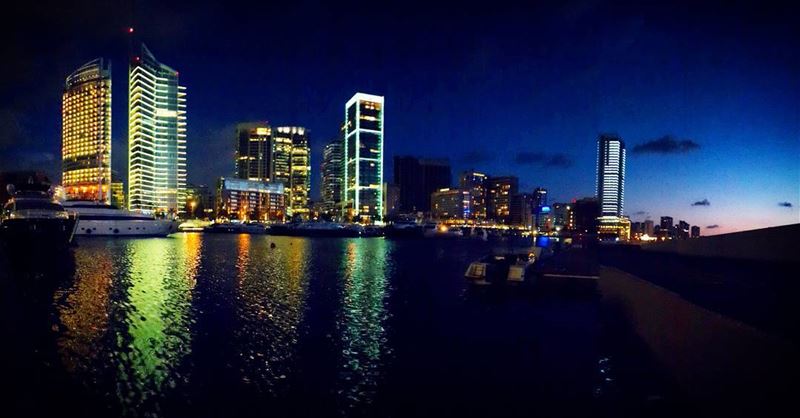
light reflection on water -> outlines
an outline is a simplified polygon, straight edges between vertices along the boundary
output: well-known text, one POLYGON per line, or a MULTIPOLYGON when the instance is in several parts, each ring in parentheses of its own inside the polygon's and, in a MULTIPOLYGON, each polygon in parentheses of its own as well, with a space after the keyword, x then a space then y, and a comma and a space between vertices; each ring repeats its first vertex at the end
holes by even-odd
POLYGON ((351 408, 370 401, 380 381, 382 365, 391 355, 391 349, 387 343, 385 324, 389 316, 386 304, 388 285, 387 275, 391 258, 389 253, 392 242, 384 240, 350 240, 345 249, 345 255, 342 259, 344 290, 342 297, 342 304, 337 323, 341 338, 341 381, 338 393, 342 395, 345 405, 351 408))

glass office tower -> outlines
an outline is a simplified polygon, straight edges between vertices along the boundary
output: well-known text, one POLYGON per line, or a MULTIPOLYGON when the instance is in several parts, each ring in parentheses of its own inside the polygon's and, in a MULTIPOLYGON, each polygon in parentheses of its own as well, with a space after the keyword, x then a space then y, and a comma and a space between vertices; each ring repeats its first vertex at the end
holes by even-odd
POLYGON ((275 143, 275 153, 273 157, 275 164, 275 181, 280 181, 285 185, 287 192, 287 213, 292 216, 309 214, 310 182, 310 152, 307 129, 303 127, 290 126, 276 127, 273 136, 275 143))
POLYGON ((383 203, 382 189, 383 177, 384 97, 357 92, 345 105, 344 157, 345 161, 344 179, 345 201, 343 216, 347 219, 367 223, 382 223, 383 203))
POLYGON ((129 182, 128 189, 129 209, 145 213, 158 213, 173 214, 185 211, 183 205, 187 171, 186 164, 186 88, 179 85, 178 72, 158 61, 143 43, 140 54, 132 57, 129 69, 129 117, 128 136, 129 158, 129 182))

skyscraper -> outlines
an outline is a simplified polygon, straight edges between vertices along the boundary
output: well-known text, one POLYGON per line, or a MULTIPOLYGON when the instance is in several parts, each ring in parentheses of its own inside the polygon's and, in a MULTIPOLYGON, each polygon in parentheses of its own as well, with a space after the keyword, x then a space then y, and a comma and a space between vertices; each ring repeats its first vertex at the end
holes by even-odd
POLYGON ((443 188, 449 188, 451 184, 451 169, 448 161, 444 159, 424 159, 411 156, 394 156, 394 182, 400 189, 399 207, 403 213, 424 212, 431 210, 431 197, 432 193, 443 188))
POLYGON ((342 187, 344 179, 343 142, 343 138, 337 138, 329 143, 323 148, 322 177, 321 197, 323 203, 324 211, 329 214, 339 214, 342 212, 336 210, 341 207, 342 195, 342 187))
POLYGON ((598 138, 597 194, 600 205, 600 216, 612 216, 621 217, 623 213, 624 199, 625 155, 625 145, 622 139, 616 135, 602 134, 598 138))
POLYGON ((486 174, 471 170, 463 172, 460 178, 460 188, 463 190, 468 190, 470 193, 472 205, 472 218, 482 220, 486 219, 487 214, 486 203, 486 174))
POLYGON ((272 131, 270 126, 266 122, 260 123, 242 123, 237 125, 236 132, 236 149, 235 160, 236 174, 237 178, 242 179, 265 181, 270 181, 271 177, 272 131))
POLYGON ((66 78, 62 101, 62 183, 68 198, 81 199, 98 199, 106 202, 110 202, 111 165, 111 65, 101 58, 88 62, 77 69, 66 78))
POLYGON ((160 212, 169 213, 183 212, 184 192, 186 184, 186 88, 179 85, 178 72, 158 61, 143 43, 140 55, 132 57, 129 68, 129 115, 128 136, 129 158, 128 193, 129 209, 146 213, 160 212))
POLYGON ((286 191, 290 189, 291 176, 292 142, 292 136, 286 131, 278 132, 277 130, 273 132, 271 148, 270 169, 271 181, 284 184, 286 191))
POLYGON ((487 179, 487 217, 501 223, 508 224, 510 221, 510 214, 511 198, 518 193, 518 178, 514 176, 503 176, 499 177, 491 177, 487 179))
POLYGON ((285 185, 288 189, 287 211, 290 216, 308 214, 309 210, 310 182, 310 175, 311 171, 310 158, 311 157, 308 138, 308 131, 303 127, 289 126, 277 127, 274 137, 281 144, 283 138, 288 138, 291 145, 289 167, 289 182, 285 185))
POLYGON ((381 222, 383 199, 382 193, 383 173, 384 97, 357 92, 345 105, 344 155, 345 159, 344 181, 345 195, 344 215, 348 218, 365 222, 381 222))

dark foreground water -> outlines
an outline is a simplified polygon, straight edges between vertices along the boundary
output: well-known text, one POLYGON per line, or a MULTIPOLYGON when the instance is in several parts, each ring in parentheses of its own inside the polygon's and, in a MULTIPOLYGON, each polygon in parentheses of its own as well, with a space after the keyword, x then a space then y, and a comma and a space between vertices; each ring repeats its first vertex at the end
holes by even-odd
POLYGON ((635 346, 608 335, 614 329, 604 325, 599 296, 589 294, 542 294, 519 288, 471 288, 462 276, 469 262, 489 252, 490 243, 427 240, 397 241, 382 239, 320 239, 239 235, 180 234, 164 239, 84 239, 63 255, 35 251, 27 256, 0 254, 2 357, 0 368, 6 388, 2 393, 3 416, 27 416, 45 413, 89 416, 548 416, 612 414, 633 398, 616 381, 612 365, 622 357, 637 357, 635 346))

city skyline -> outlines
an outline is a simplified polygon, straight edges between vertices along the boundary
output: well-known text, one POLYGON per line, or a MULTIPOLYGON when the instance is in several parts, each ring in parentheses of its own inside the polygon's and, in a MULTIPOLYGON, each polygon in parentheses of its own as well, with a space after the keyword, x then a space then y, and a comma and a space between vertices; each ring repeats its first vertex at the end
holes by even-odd
MULTIPOLYGON (((312 46, 335 42, 348 33, 332 31, 330 40, 319 39, 331 26, 327 24, 289 45, 256 45, 246 30, 210 40, 220 33, 211 29, 207 35, 176 27, 174 38, 153 39, 162 34, 144 19, 114 14, 100 28, 97 40, 55 52, 59 58, 52 67, 41 67, 42 89, 94 56, 109 56, 114 63, 124 63, 126 28, 129 24, 176 68, 186 69, 180 80, 192 90, 189 134, 189 181, 211 185, 215 176, 231 175, 230 168, 221 170, 210 156, 231 152, 228 127, 242 120, 271 120, 307 127, 315 133, 311 161, 316 170, 325 138, 334 137, 341 121, 340 103, 356 90, 385 95, 391 104, 384 172, 392 172, 392 155, 414 154, 428 158, 449 157, 455 174, 471 167, 491 175, 519 176, 521 192, 542 185, 551 191, 554 202, 594 195, 594 154, 587 151, 599 132, 612 131, 625 138, 630 150, 626 187, 626 214, 636 221, 668 214, 703 226, 703 235, 798 222, 798 121, 791 111, 797 105, 796 52, 784 61, 782 52, 794 30, 774 12, 755 10, 744 23, 741 17, 721 17, 707 24, 714 8, 698 6, 694 17, 678 16, 656 5, 600 6, 580 2, 585 8, 544 8, 541 19, 554 21, 538 28, 562 43, 566 38, 578 41, 571 50, 555 50, 539 40, 527 47, 512 39, 532 40, 534 23, 521 24, 532 15, 524 10, 504 28, 490 25, 472 36, 465 32, 470 20, 445 27, 458 35, 452 53, 441 49, 447 31, 429 25, 446 12, 435 8, 427 19, 400 9, 398 22, 422 24, 422 33, 413 35, 381 15, 359 14, 345 19, 371 18, 397 47, 387 48, 386 36, 365 41, 376 47, 363 69, 345 71, 339 61, 352 61, 353 48, 315 58, 310 68, 330 67, 328 80, 314 80, 312 69, 291 73, 274 69, 261 73, 245 68, 230 77, 224 95, 212 80, 243 47, 275 54, 299 46, 293 57, 312 46), (416 48, 435 53, 431 62, 418 69, 401 64, 416 48), (580 36, 582 27, 596 28, 607 42, 599 46, 580 36), (281 101, 264 100, 263 90, 278 87, 281 101), (622 29, 616 34, 606 29, 605 17, 622 29), (227 52, 220 47, 234 40, 244 44, 227 52), (199 59, 210 53, 223 56, 219 63, 199 59), (751 32, 746 37, 730 28, 743 26, 751 32), (672 59, 659 62, 647 48, 672 59), (503 104, 484 115, 487 103, 503 104), (695 49, 681 47, 698 37, 695 49), (557 75, 548 69, 563 66, 566 71, 557 75), (564 95, 565 90, 579 90, 583 93, 564 95), (204 46, 185 49, 185 42, 204 46), (397 76, 402 68, 408 79, 397 76), (518 65, 508 66, 517 57, 518 65)), ((0 112, 16 128, 36 132, 32 139, 6 131, 1 150, 4 156, 56 172, 59 141, 58 111, 57 89, 32 95, 43 100, 22 116, 0 112)), ((115 72, 113 149, 126 150, 124 95, 118 91, 123 74, 115 72)), ((136 16, 169 16, 177 11, 141 4, 136 16)), ((188 16, 189 26, 205 27, 212 17, 200 13, 188 16)), ((60 36, 83 30, 65 23, 46 30, 60 36)), ((124 174, 125 152, 113 152, 112 166, 124 174)), ((324 10, 311 12, 311 21, 322 20, 324 10)), ((221 12, 221 28, 229 28, 229 16, 221 12)), ((318 197, 318 175, 312 174, 314 197, 318 197)), ((755 8, 746 4, 733 6, 748 11, 755 8)), ((288 15, 307 11, 289 8, 288 15)))

